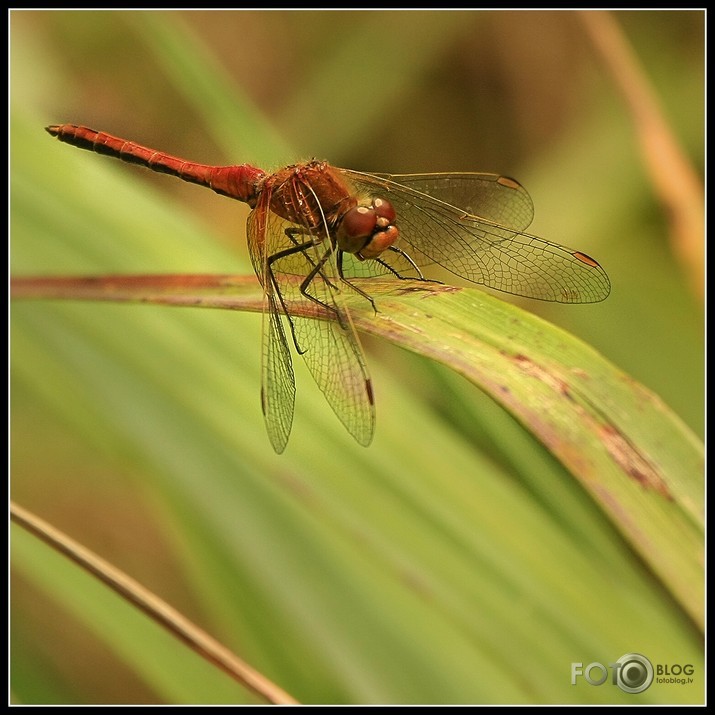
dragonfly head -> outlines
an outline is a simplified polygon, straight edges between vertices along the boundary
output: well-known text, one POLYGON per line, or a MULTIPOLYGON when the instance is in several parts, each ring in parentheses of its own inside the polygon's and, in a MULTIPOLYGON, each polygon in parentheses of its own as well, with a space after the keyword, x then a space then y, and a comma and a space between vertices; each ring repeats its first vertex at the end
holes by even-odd
POLYGON ((394 224, 396 213, 391 203, 385 199, 375 198, 369 206, 360 205, 350 208, 341 218, 337 227, 336 236, 338 247, 345 252, 353 254, 362 260, 376 258, 385 250, 394 244, 399 237, 399 229, 394 224))

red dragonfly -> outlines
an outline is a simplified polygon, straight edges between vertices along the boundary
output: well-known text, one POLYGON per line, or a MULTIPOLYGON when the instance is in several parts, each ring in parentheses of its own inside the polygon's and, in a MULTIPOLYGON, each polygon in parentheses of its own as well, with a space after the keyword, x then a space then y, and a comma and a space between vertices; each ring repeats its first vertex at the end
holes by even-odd
POLYGON ((609 278, 599 264, 586 254, 524 233, 535 213, 529 193, 513 179, 489 173, 373 174, 337 168, 318 160, 292 165, 271 174, 249 165, 213 166, 189 162, 83 126, 64 124, 47 127, 47 131, 61 141, 174 176, 247 203, 252 209, 247 222, 248 247, 254 268, 264 290, 262 406, 270 441, 278 454, 286 448, 293 419, 296 386, 283 314, 297 352, 302 355, 322 392, 342 423, 360 444, 367 446, 373 438, 375 419, 374 398, 365 358, 343 295, 352 290, 375 306, 372 298, 350 279, 384 274, 425 280, 419 267, 437 263, 461 278, 515 295, 566 303, 586 303, 604 300, 610 292, 609 278), (332 320, 307 319, 292 312, 290 306, 309 299, 326 309, 332 320))

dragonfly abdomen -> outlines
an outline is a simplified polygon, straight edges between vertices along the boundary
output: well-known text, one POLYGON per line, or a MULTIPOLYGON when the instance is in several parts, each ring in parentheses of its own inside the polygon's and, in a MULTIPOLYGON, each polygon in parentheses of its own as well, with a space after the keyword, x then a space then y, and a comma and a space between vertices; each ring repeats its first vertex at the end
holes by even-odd
POLYGON ((187 161, 89 128, 70 124, 48 126, 46 130, 61 141, 68 143, 74 146, 101 154, 114 157, 126 162, 143 166, 157 172, 175 176, 185 181, 210 188, 219 194, 242 201, 254 207, 257 197, 259 184, 266 175, 263 171, 247 164, 226 166, 212 166, 187 161))

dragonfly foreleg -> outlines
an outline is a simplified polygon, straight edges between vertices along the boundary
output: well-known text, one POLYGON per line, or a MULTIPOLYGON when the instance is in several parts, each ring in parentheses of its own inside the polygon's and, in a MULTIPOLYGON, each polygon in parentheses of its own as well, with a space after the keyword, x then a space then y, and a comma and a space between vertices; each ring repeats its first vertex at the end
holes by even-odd
POLYGON ((338 250, 338 257, 337 261, 338 267, 338 272, 342 282, 347 285, 357 293, 369 301, 372 306, 375 313, 378 313, 374 299, 371 296, 344 277, 343 258, 345 252, 341 250, 338 250))
MULTIPOLYGON (((389 246, 387 250, 397 253, 405 259, 415 271, 417 274, 417 280, 425 281, 430 279, 426 279, 418 266, 408 253, 396 246, 389 246)), ((389 270, 398 278, 402 280, 411 279, 407 276, 401 275, 397 270, 393 268, 385 261, 379 258, 375 259, 389 270)))

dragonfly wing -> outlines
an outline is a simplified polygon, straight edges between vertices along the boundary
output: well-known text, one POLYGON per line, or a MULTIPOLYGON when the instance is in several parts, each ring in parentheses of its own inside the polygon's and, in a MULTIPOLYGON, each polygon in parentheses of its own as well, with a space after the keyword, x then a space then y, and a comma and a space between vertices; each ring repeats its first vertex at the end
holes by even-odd
POLYGON ((588 303, 603 300, 610 293, 610 283, 605 272, 597 262, 585 254, 468 213, 463 209, 417 190, 381 177, 346 171, 348 177, 362 194, 383 196, 392 203, 397 214, 396 224, 400 230, 400 245, 420 266, 433 261, 459 276, 473 282, 516 295, 550 301, 569 303, 588 303))
POLYGON ((437 173, 415 174, 376 174, 381 178, 427 195, 458 208, 476 217, 519 231, 525 230, 532 222, 534 215, 534 209, 532 200, 526 189, 513 179, 496 174, 470 172, 472 173, 437 173))
POLYGON ((276 452, 281 454, 286 447, 292 426, 295 400, 295 381, 291 357, 282 320, 273 296, 266 296, 271 308, 264 309, 263 321, 264 325, 262 376, 261 398, 263 411, 269 437, 276 452))
MULTIPOLYGON (((363 352, 347 308, 340 308, 340 320, 310 320, 301 318, 296 320, 296 332, 300 343, 307 346, 303 357, 316 382, 339 419, 360 445, 367 446, 372 442, 375 425, 375 413, 371 382, 368 374, 363 352)), ((340 304, 338 298, 334 304, 340 304)), ((328 298, 326 290, 324 297, 328 298)))
POLYGON ((273 282, 280 305, 288 317, 296 348, 302 355, 317 384, 341 422, 359 443, 366 446, 371 442, 374 433, 375 415, 371 384, 363 352, 343 294, 353 289, 340 276, 337 269, 337 256, 328 238, 298 228, 274 214, 270 214, 266 233, 269 256, 279 256, 269 261, 268 278, 273 282), (294 308, 308 300, 328 310, 328 320, 301 317, 294 308), (302 283, 312 275, 303 292, 302 283))
POLYGON ((248 217, 248 245, 254 268, 264 288, 261 402, 266 426, 270 441, 276 452, 280 454, 285 450, 292 426, 295 400, 295 381, 290 351, 275 292, 274 287, 266 278, 266 233, 265 208, 260 201, 255 210, 248 217))

